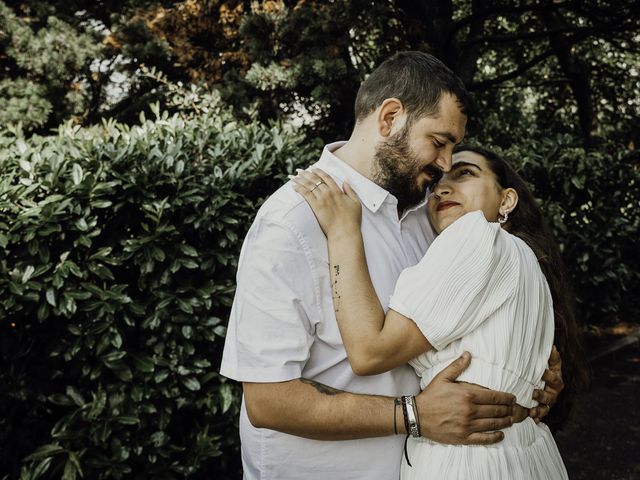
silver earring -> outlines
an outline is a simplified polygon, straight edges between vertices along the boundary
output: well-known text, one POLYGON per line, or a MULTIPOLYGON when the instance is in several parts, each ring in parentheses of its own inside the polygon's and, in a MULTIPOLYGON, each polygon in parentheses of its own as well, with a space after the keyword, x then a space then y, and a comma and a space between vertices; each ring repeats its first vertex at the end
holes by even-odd
POLYGON ((508 213, 507 213, 499 215, 498 219, 498 223, 503 224, 505 224, 508 220, 508 213))

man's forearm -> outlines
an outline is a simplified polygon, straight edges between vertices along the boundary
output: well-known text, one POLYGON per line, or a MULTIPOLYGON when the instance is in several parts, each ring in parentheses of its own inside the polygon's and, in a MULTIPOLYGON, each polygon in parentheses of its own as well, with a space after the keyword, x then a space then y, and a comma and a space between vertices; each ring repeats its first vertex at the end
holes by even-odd
MULTIPOLYGON (((394 433, 394 403, 391 397, 355 394, 341 391, 307 379, 298 379, 276 383, 243 383, 244 394, 248 415, 252 424, 259 428, 267 428, 302 437, 320 440, 342 440, 386 436, 394 433)), ((398 433, 405 433, 401 412, 397 422, 398 433)))

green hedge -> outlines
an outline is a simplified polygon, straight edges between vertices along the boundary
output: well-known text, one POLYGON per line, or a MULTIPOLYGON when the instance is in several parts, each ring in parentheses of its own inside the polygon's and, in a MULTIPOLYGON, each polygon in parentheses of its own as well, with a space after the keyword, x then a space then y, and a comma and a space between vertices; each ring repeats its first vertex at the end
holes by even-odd
POLYGON ((527 139, 505 151, 505 155, 531 184, 535 195, 539 199, 562 250, 565 261, 572 275, 580 323, 590 325, 609 325, 621 321, 640 323, 640 252, 638 245, 640 226, 640 152, 617 145, 601 145, 598 149, 586 150, 570 137, 559 135, 540 141, 527 139))
POLYGON ((239 389, 218 374, 228 313, 233 295, 236 262, 242 239, 263 199, 286 180, 286 174, 317 157, 319 146, 302 138, 289 127, 238 123, 214 101, 196 107, 197 115, 161 115, 155 106, 156 118, 130 128, 113 122, 89 129, 64 125, 57 136, 24 138, 15 132, 0 137, 0 427, 0 478, 140 478, 239 478, 238 426, 239 389))

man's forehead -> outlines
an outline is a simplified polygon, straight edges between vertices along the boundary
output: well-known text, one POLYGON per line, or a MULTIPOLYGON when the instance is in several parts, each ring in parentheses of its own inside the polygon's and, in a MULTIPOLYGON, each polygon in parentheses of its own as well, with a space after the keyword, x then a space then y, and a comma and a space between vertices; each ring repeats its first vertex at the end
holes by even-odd
POLYGON ((458 138, 458 134, 451 131, 433 131, 432 133, 439 136, 444 137, 451 142, 455 144, 457 144, 461 142, 464 136, 464 130, 463 128, 461 135, 460 133, 460 138, 458 138))
POLYGON ((465 133, 467 116, 458 110, 448 115, 441 112, 436 116, 426 116, 420 119, 418 123, 426 134, 441 137, 454 144, 458 144, 463 140, 465 133))

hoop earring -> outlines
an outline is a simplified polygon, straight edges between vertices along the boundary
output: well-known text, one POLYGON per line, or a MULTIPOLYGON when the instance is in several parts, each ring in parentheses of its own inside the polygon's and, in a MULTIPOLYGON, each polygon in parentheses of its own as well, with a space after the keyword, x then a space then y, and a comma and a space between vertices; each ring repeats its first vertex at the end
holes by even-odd
POLYGON ((508 220, 508 213, 506 213, 503 215, 501 214, 498 218, 498 223, 501 224, 505 224, 508 220))

